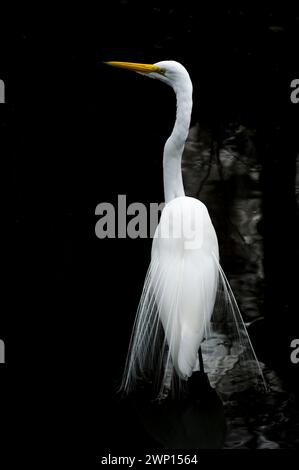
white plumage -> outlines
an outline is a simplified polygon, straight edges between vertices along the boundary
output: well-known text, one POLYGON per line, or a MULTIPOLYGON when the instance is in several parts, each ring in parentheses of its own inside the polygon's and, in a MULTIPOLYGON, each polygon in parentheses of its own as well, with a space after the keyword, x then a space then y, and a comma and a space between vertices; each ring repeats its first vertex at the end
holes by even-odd
POLYGON ((174 368, 180 378, 185 379, 191 376, 196 364, 199 347, 208 329, 215 301, 218 279, 218 270, 214 257, 218 258, 218 246, 216 234, 205 205, 193 198, 187 197, 179 197, 168 203, 164 209, 154 238, 152 250, 152 263, 159 267, 152 275, 152 284, 159 284, 158 278, 162 272, 164 277, 160 280, 161 288, 153 292, 156 303, 159 307, 159 315, 164 328, 174 368))
MULTIPOLYGON (((162 396, 177 383, 185 381, 199 368, 198 351, 204 340, 216 334, 215 351, 224 349, 216 338, 225 338, 225 354, 231 354, 230 359, 225 361, 230 369, 243 358, 247 358, 247 369, 251 371, 254 377, 262 374, 235 299, 219 263, 219 258, 217 237, 207 209, 203 203, 196 199, 185 196, 181 167, 181 161, 185 143, 189 130, 192 107, 192 84, 188 73, 182 65, 174 61, 163 61, 152 65, 121 62, 108 62, 114 66, 129 69, 159 80, 171 86, 176 94, 177 110, 174 128, 164 147, 163 164, 164 191, 166 204, 153 240, 151 259, 135 321, 122 383, 122 388, 126 393, 135 388, 140 379, 152 383, 162 396)), ((223 358, 218 357, 214 361, 219 365, 223 358)))

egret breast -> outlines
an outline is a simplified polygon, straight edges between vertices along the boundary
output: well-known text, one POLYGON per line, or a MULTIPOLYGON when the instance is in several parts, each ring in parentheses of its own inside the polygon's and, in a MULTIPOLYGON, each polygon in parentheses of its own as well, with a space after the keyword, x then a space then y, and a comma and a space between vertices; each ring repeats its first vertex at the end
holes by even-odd
POLYGON ((207 330, 213 310, 217 288, 218 278, 218 271, 214 256, 218 259, 218 243, 215 231, 205 205, 196 199, 188 197, 179 197, 168 203, 164 209, 154 237, 152 249, 152 260, 158 268, 153 275, 154 296, 167 340, 170 355, 176 371, 180 377, 186 379, 191 375, 196 363, 198 350, 207 330))

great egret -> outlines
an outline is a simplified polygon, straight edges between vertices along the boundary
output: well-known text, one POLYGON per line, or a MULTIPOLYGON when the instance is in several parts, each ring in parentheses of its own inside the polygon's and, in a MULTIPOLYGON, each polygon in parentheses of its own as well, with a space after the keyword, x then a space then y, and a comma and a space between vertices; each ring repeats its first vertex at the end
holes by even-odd
POLYGON ((128 392, 134 388, 139 379, 150 381, 157 387, 160 397, 177 388, 175 384, 183 384, 200 366, 198 351, 202 344, 207 368, 211 378, 232 369, 242 358, 247 358, 246 368, 252 372, 254 377, 262 374, 236 302, 226 278, 220 266, 217 237, 206 206, 198 200, 185 195, 181 167, 182 154, 189 130, 192 107, 192 83, 186 69, 177 61, 162 61, 152 65, 126 62, 106 62, 110 65, 134 71, 151 78, 157 79, 171 86, 176 94, 177 108, 175 124, 173 130, 164 147, 163 166, 164 191, 166 204, 154 237, 152 246, 151 259, 135 321, 122 383, 123 391, 128 392), (208 339, 213 337, 217 340, 208 344, 205 351, 204 345, 208 339), (212 365, 207 359, 208 350, 212 350, 212 365))

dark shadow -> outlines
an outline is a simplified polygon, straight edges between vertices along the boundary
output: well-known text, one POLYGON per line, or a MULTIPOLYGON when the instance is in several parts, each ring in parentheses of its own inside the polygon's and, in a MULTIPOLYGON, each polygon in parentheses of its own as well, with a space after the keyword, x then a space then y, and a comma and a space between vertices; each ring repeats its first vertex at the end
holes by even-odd
POLYGON ((124 400, 122 406, 130 410, 130 416, 136 415, 143 429, 148 435, 150 439, 154 439, 160 448, 177 449, 218 449, 223 447, 226 431, 226 425, 222 403, 216 392, 210 385, 206 374, 195 372, 189 380, 187 389, 184 393, 184 396, 178 400, 173 399, 169 397, 162 401, 152 401, 147 398, 145 394, 136 394, 124 400))

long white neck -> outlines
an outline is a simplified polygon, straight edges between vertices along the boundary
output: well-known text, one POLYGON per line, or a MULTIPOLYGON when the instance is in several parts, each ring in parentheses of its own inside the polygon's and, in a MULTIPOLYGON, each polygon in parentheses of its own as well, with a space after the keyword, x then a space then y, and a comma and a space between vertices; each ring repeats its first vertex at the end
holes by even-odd
POLYGON ((192 107, 192 84, 190 78, 182 83, 180 83, 173 87, 176 94, 177 105, 176 120, 172 133, 165 144, 163 158, 163 169, 164 189, 165 201, 166 203, 175 198, 185 195, 183 183, 181 166, 182 156, 186 140, 188 135, 190 123, 192 107))

